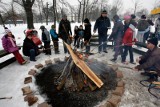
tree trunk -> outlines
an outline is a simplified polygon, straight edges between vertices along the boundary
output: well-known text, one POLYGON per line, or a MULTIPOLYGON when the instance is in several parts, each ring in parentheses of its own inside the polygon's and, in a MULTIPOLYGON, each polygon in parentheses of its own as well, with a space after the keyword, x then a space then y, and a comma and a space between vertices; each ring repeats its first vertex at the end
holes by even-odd
POLYGON ((27 28, 30 29, 34 29, 33 20, 33 14, 31 6, 30 8, 26 9, 25 8, 27 19, 27 28))
POLYGON ((56 28, 56 0, 53 0, 53 7, 54 19, 54 24, 56 28))
POLYGON ((81 1, 80 4, 78 15, 78 23, 80 23, 80 19, 81 9, 81 1))
POLYGON ((5 30, 5 26, 4 21, 1 14, 0 13, 0 18, 3 26, 5 30))

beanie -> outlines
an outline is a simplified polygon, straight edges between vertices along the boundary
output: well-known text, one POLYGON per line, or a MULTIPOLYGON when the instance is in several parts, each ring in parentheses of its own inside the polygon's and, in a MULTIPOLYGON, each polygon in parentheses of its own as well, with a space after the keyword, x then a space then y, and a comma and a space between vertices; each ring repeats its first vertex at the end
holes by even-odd
POLYGON ((84 19, 83 23, 84 22, 85 23, 89 23, 89 19, 88 18, 84 19))
POLYGON ((142 14, 141 19, 146 19, 146 17, 147 16, 143 15, 142 14))
POLYGON ((41 30, 46 28, 44 27, 46 26, 41 25, 43 26, 40 26, 40 28, 41 30))
POLYGON ((155 36, 154 38, 149 39, 146 41, 156 46, 158 45, 158 40, 155 36))
POLYGON ((103 9, 102 14, 107 14, 107 12, 108 11, 104 10, 103 9))
POLYGON ((32 37, 33 31, 34 30, 27 30, 26 32, 26 36, 30 36, 31 35, 32 37))
POLYGON ((6 34, 12 32, 8 29, 5 29, 5 32, 6 34))
POLYGON ((125 15, 124 18, 124 20, 128 20, 131 19, 131 16, 129 15, 125 15))
POLYGON ((131 18, 134 19, 137 17, 133 14, 131 14, 131 18))
POLYGON ((51 28, 54 29, 55 27, 55 25, 52 25, 51 28))

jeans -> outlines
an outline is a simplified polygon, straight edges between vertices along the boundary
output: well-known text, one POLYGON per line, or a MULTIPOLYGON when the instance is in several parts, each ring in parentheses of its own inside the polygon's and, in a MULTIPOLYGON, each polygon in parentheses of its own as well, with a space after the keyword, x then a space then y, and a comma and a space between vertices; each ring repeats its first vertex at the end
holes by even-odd
POLYGON ((125 62, 126 60, 127 54, 129 50, 130 57, 130 61, 131 63, 134 62, 133 55, 133 51, 132 46, 125 46, 123 47, 124 51, 122 57, 122 62, 125 62))
POLYGON ((107 33, 106 35, 102 34, 104 35, 100 34, 99 35, 99 43, 98 52, 105 51, 106 51, 107 45, 106 41, 107 43, 107 33))
POLYGON ((35 61, 35 50, 34 49, 30 49, 30 59, 31 61, 35 61))

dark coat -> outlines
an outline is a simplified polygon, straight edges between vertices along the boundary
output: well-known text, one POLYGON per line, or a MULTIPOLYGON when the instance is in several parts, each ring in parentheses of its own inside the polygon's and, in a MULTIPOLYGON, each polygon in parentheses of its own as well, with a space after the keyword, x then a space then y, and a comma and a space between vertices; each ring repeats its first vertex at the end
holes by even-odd
POLYGON ((98 33, 104 35, 102 34, 107 34, 108 30, 108 26, 109 28, 111 26, 110 21, 111 20, 107 17, 104 17, 100 16, 96 21, 94 26, 94 30, 96 30, 98 27, 98 33))
POLYGON ((24 40, 23 45, 23 50, 22 51, 25 56, 30 56, 30 50, 33 49, 35 50, 36 56, 39 54, 38 47, 34 42, 26 37, 24 40))
POLYGON ((68 39, 68 36, 71 35, 72 35, 71 26, 69 21, 67 20, 63 20, 63 18, 60 22, 59 27, 59 36, 64 40, 68 39))
POLYGON ((84 41, 89 41, 91 37, 91 25, 92 24, 88 23, 85 25, 84 36, 84 41))
POLYGON ((139 65, 135 67, 135 68, 139 70, 144 69, 146 69, 153 66, 155 67, 158 74, 160 75, 160 48, 156 47, 152 50, 153 51, 149 50, 147 51, 145 55, 140 57, 141 59, 139 63, 143 63, 139 65))
POLYGON ((116 14, 114 17, 114 24, 111 35, 110 34, 109 40, 114 39, 112 40, 122 39, 123 37, 123 35, 124 27, 122 22, 116 14))

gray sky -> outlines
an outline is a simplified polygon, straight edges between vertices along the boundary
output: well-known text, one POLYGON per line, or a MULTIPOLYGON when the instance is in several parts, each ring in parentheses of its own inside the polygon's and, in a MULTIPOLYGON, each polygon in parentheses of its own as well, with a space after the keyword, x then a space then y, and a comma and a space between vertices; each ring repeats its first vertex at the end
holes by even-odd
MULTIPOLYGON (((139 2, 141 2, 142 6, 142 8, 147 8, 149 11, 150 12, 153 8, 155 4, 156 2, 156 4, 159 3, 160 3, 160 0, 138 0, 139 2)), ((137 0, 126 0, 122 0, 124 4, 124 10, 122 11, 125 11, 129 9, 129 8, 133 8, 133 2, 131 1, 137 1, 137 0)), ((71 4, 74 5, 78 5, 78 0, 65 0, 63 1, 67 1, 71 4)), ((44 2, 48 2, 52 3, 53 0, 43 0, 44 2)), ((1 1, 5 2, 9 2, 12 0, 1 0, 1 1)), ((115 0, 109 0, 109 3, 112 4, 112 2, 115 0)), ((106 1, 108 0, 104 0, 102 1, 106 1)), ((102 0, 97 0, 100 1, 102 0)))

